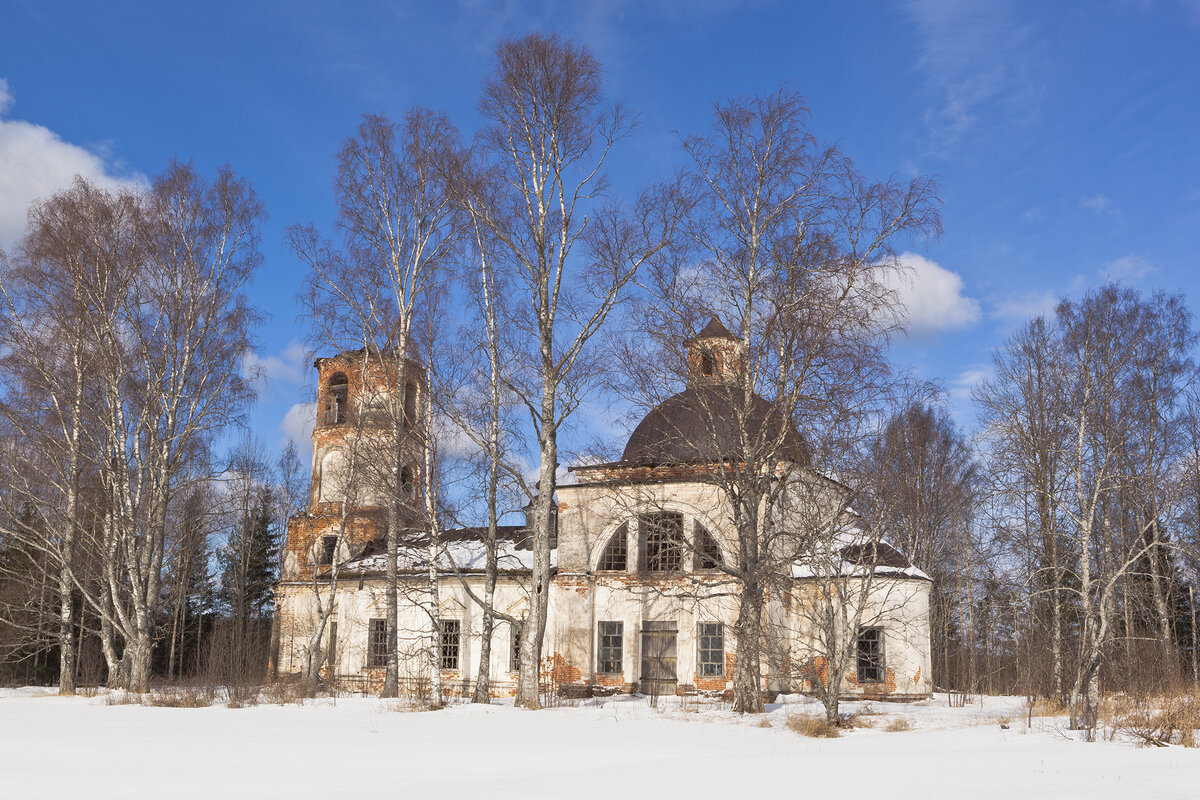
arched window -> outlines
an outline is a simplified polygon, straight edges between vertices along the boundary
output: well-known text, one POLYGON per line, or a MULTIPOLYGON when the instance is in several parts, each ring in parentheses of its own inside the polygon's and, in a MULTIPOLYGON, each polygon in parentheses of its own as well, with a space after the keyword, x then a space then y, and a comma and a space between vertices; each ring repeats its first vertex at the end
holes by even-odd
POLYGON ((716 359, 713 352, 705 351, 701 353, 701 359, 700 370, 702 375, 710 377, 716 375, 717 365, 716 359))
POLYGON ((694 543, 694 555, 693 568, 697 570, 716 569, 721 566, 721 556, 720 549, 712 535, 696 521, 694 529, 695 536, 694 543))
POLYGON ((601 556, 598 566, 598 570, 605 571, 626 571, 628 562, 627 525, 621 525, 610 539, 601 556))
POLYGON ((400 487, 402 495, 411 500, 416 495, 417 481, 417 470, 415 464, 407 464, 402 467, 400 474, 400 487))
POLYGON ((414 427, 417 423, 417 401, 418 389, 416 381, 412 380, 408 380, 405 384, 404 393, 404 419, 407 427, 414 427))
POLYGON ((316 555, 316 560, 318 565, 332 565, 336 557, 338 540, 337 535, 325 535, 320 539, 316 555))
POLYGON ((348 406, 348 383, 346 375, 340 371, 331 376, 327 385, 325 411, 325 424, 338 424, 346 422, 348 406))
POLYGON ((342 500, 346 493, 346 481, 348 470, 348 465, 345 455, 339 450, 332 450, 322 458, 320 466, 318 497, 318 502, 334 502, 342 500))

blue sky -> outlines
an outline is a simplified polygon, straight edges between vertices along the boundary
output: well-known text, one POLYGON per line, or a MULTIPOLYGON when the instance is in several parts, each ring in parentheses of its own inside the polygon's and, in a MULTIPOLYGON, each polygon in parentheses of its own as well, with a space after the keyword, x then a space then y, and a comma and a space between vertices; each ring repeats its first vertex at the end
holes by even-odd
POLYGON ((644 178, 668 175, 681 161, 677 135, 704 131, 715 99, 792 85, 810 101, 813 131, 824 141, 838 142, 871 177, 933 173, 943 185, 945 235, 907 257, 915 278, 909 293, 912 334, 894 347, 896 360, 944 383, 958 421, 970 428, 969 387, 989 370, 992 350, 1024 319, 1113 276, 1145 290, 1166 289, 1199 298, 1195 238, 1200 221, 1200 0, 957 3, 941 0, 836 3, 616 0, 581 2, 317 2, 95 3, 4 0, 0 39, 0 248, 17 238, 29 199, 64 187, 77 171, 111 182, 139 181, 162 170, 170 157, 192 159, 206 172, 225 162, 253 181, 270 214, 253 300, 270 314, 257 355, 269 375, 250 420, 256 433, 273 447, 300 430, 310 373, 295 296, 304 275, 284 243, 283 228, 297 222, 331 223, 333 154, 364 112, 399 115, 414 103, 444 109, 467 136, 474 129, 476 96, 496 40, 534 30, 551 30, 587 43, 606 67, 609 93, 641 113, 642 127, 613 158, 614 188, 628 196, 644 178))

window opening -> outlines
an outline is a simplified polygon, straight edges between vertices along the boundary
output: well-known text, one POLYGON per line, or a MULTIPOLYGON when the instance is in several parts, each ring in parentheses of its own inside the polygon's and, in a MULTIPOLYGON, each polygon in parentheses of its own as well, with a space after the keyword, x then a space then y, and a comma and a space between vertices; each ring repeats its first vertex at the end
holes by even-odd
POLYGON ((519 671, 520 667, 520 651, 521 625, 513 622, 510 626, 510 634, 511 638, 510 645, 510 671, 515 672, 519 671))
POLYGON ((602 674, 620 674, 623 670, 623 621, 600 621, 598 625, 598 652, 597 671, 602 674))
POLYGON ((461 627, 458 619, 443 619, 440 623, 440 668, 444 670, 459 670, 460 638, 461 627))
POLYGON ((627 534, 628 530, 627 525, 621 525, 612 536, 602 554, 599 564, 598 569, 604 571, 625 571, 627 567, 627 557, 628 553, 627 534))
POLYGON ((343 423, 347 420, 348 383, 345 373, 338 372, 331 376, 327 387, 326 406, 326 424, 338 424, 343 423))
POLYGON ((859 683, 880 682, 884 681, 884 640, 882 627, 861 628, 857 640, 857 679, 859 683))
POLYGON ((705 677, 720 676, 724 674, 724 664, 723 623, 698 623, 698 675, 705 677))
POLYGON ((639 528, 641 536, 643 569, 653 572, 681 571, 683 564, 683 556, 686 544, 683 534, 683 515, 677 512, 660 512, 653 514, 644 514, 639 516, 639 528))
POLYGON ((410 380, 405 383, 404 396, 404 418, 406 426, 413 427, 417 424, 417 386, 415 381, 410 380))
POLYGON ((388 641, 386 619, 370 619, 369 625, 367 667, 372 668, 385 667, 387 662, 387 647, 388 641))
POLYGON ((415 495, 416 483, 416 470, 414 465, 410 464, 402 467, 400 475, 401 492, 406 498, 411 498, 415 495))
POLYGON ((701 374, 705 376, 715 376, 717 364, 715 356, 710 352, 705 351, 701 353, 701 374))
POLYGON ((720 550, 714 538, 701 524, 695 523, 694 569, 701 570, 720 568, 721 558, 720 550))
POLYGON ((318 560, 318 565, 329 565, 333 564, 335 558, 337 545, 337 536, 332 535, 322 537, 318 560))

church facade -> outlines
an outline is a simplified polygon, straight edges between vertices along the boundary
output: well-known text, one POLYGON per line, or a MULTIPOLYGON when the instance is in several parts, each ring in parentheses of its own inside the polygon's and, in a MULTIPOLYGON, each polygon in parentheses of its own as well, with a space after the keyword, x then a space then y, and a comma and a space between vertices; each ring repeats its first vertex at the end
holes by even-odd
MULTIPOLYGON (((541 675, 547 689, 578 692, 721 693, 731 688, 737 653, 735 627, 739 612, 739 586, 722 565, 735 564, 740 550, 723 488, 705 477, 706 466, 721 458, 720 441, 735 433, 729 418, 713 421, 724 379, 737 365, 737 341, 715 320, 688 343, 688 388, 653 409, 632 433, 620 462, 572 468, 574 481, 557 487, 556 547, 541 675)), ((346 388, 373 384, 360 352, 317 360, 320 383, 309 509, 291 520, 277 602, 279 628, 278 673, 300 673, 309 658, 320 658, 326 679, 351 688, 377 689, 382 683, 386 642, 382 508, 368 492, 343 505, 344 490, 334 484, 344 465, 349 419, 370 403, 346 388), (315 652, 313 634, 330 597, 334 601, 315 652)), ((837 519, 842 544, 834 574, 797 561, 779 585, 772 585, 764 611, 763 687, 771 691, 804 691, 823 664, 823 630, 818 630, 812 603, 834 579, 861 609, 858 628, 835 633, 854 637, 854 662, 846 671, 841 693, 847 697, 919 698, 931 695, 929 621, 931 580, 893 549, 875 542, 871 563, 865 566, 852 519, 837 519)), ((402 549, 399 636, 401 680, 418 687, 429 673, 429 647, 437 648, 444 692, 470 694, 479 658, 484 613, 473 597, 484 596, 484 552, 481 530, 446 530, 437 567, 440 627, 434 638, 427 599, 430 571, 424 548, 402 549)), ((526 614, 532 554, 523 526, 503 526, 498 530, 500 573, 493 606, 519 621, 526 614)), ((519 663, 516 625, 499 621, 491 634, 490 673, 493 694, 513 694, 519 663)), ((820 483, 833 502, 840 485, 803 467, 803 438, 791 427, 779 432, 788 480, 820 483)), ((754 413, 738 425, 780 425, 767 401, 755 398, 754 413)), ((417 392, 405 390, 406 419, 417 420, 417 392)))

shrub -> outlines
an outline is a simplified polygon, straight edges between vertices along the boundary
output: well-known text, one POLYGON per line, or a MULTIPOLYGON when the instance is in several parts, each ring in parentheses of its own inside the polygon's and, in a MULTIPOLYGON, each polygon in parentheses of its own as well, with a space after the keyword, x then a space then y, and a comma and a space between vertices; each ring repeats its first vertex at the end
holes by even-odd
POLYGON ((902 732, 911 730, 912 726, 907 718, 900 717, 895 719, 886 726, 885 731, 890 732, 902 732))
POLYGON ((797 715, 789 718, 788 723, 789 729, 803 736, 815 738, 838 738, 841 734, 837 727, 823 718, 797 715))
POLYGON ((141 704, 146 706, 178 708, 199 708, 212 706, 216 699, 216 692, 212 687, 196 686, 162 688, 142 695, 141 704))

